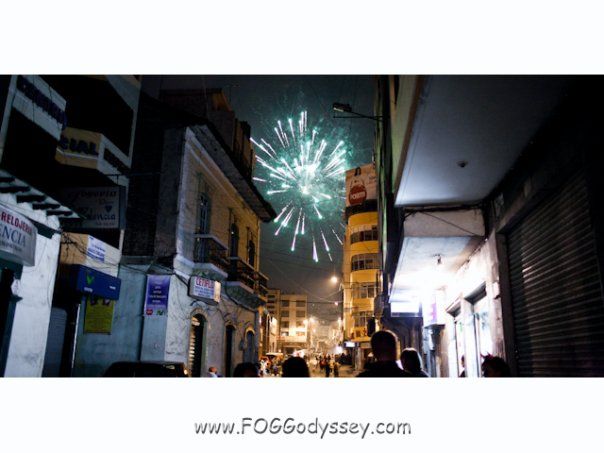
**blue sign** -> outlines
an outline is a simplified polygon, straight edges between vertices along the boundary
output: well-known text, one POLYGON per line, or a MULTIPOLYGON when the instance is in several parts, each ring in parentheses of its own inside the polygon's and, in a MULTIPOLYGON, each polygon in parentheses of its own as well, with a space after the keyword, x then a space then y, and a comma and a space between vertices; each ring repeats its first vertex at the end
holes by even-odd
POLYGON ((89 294, 112 300, 118 300, 119 298, 121 283, 120 279, 103 273, 85 266, 78 265, 74 265, 75 270, 76 290, 86 294, 89 294))
POLYGON ((146 294, 145 298, 144 315, 149 316, 153 316, 155 315, 162 316, 167 314, 169 291, 171 276, 169 275, 147 275, 147 281, 146 294))

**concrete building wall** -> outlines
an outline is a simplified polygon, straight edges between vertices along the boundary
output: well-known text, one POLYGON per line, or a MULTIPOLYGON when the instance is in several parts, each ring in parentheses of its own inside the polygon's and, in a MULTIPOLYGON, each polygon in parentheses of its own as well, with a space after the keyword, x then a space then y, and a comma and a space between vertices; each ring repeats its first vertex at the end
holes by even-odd
MULTIPOLYGON (((145 353, 144 358, 141 354, 141 340, 143 324, 143 308, 148 266, 129 265, 120 267, 118 276, 122 281, 119 301, 115 305, 111 334, 104 334, 84 333, 85 304, 81 304, 78 327, 78 337, 73 372, 73 376, 101 376, 112 362, 123 361, 135 361, 140 359, 147 360, 152 360, 162 355, 145 353)), ((156 341, 149 341, 150 344, 160 344, 156 341)), ((148 334, 152 329, 146 329, 144 333, 148 334)))
POLYGON ((456 332, 454 322, 454 314, 459 313, 464 324, 464 330, 461 338, 457 340, 462 342, 466 356, 466 365, 467 375, 476 377, 480 374, 477 361, 473 361, 472 357, 477 357, 479 353, 476 349, 476 333, 473 329, 476 320, 475 315, 478 311, 468 299, 484 285, 486 296, 481 305, 488 314, 488 335, 490 342, 483 342, 483 347, 488 349, 488 353, 500 356, 505 358, 505 349, 500 296, 499 291, 499 265, 494 232, 473 253, 470 257, 457 271, 454 277, 445 288, 445 328, 440 337, 441 342, 439 346, 442 376, 456 377, 461 371, 458 362, 456 347, 456 332))
POLYGON ((191 132, 186 132, 184 147, 183 164, 181 170, 181 182, 178 188, 179 194, 177 211, 178 215, 176 249, 178 253, 189 259, 193 258, 195 240, 194 235, 198 231, 199 219, 199 196, 202 191, 210 198, 211 207, 210 226, 210 233, 217 237, 225 246, 230 247, 231 229, 231 222, 235 221, 239 229, 238 256, 249 263, 248 244, 248 235, 255 245, 255 269, 259 270, 260 246, 260 224, 258 218, 253 212, 242 200, 236 190, 223 174, 191 132))
MULTIPOLYGON (((41 377, 46 349, 46 347, 54 284, 57 270, 58 257, 60 245, 60 234, 54 234, 51 239, 38 234, 37 239, 35 257, 35 266, 24 267, 20 280, 16 281, 17 289, 16 294, 23 299, 16 303, 5 371, 5 376, 22 377, 41 377)), ((43 222, 53 229, 59 229, 59 222, 54 216, 43 222)), ((43 220, 37 211, 26 214, 31 218, 38 220, 43 220)))

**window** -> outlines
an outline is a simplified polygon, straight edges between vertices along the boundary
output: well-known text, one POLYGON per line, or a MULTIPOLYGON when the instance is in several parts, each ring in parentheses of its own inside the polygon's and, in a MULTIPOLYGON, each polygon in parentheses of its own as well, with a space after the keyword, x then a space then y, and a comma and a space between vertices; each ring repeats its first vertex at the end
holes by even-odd
POLYGON ((281 336, 289 336, 289 332, 287 331, 282 331, 281 334, 281 336))
POLYGON ((289 328, 289 321, 282 321, 281 323, 281 327, 285 329, 289 328))
POLYGON ((281 304, 282 307, 289 307, 289 301, 282 301, 281 304))
POLYGON ((305 317, 306 313, 305 311, 296 311, 296 317, 305 317))
POLYGON ((378 241, 378 231, 377 226, 373 226, 369 228, 365 227, 365 229, 358 231, 352 232, 351 237, 351 245, 357 242, 370 241, 378 241))
POLYGON ((253 240, 249 240, 248 243, 248 251, 247 249, 248 255, 248 264, 253 267, 255 266, 255 254, 256 256, 255 248, 255 244, 253 240))
POLYGON ((361 283, 353 285, 353 291, 352 298, 375 298, 378 293, 377 288, 375 283, 361 283))
POLYGON ((237 257, 238 255, 239 232, 239 229, 237 225, 233 222, 231 226, 230 235, 230 249, 229 249, 231 258, 232 257, 237 257))
POLYGON ((296 307, 299 308, 305 308, 306 306, 306 302, 302 301, 297 301, 296 303, 296 307))
POLYGON ((285 310, 286 311, 281 311, 281 315, 282 319, 284 317, 289 317, 289 311, 285 310))
POLYGON ((351 270, 353 271, 369 269, 380 269, 379 258, 377 252, 372 254, 361 254, 353 256, 351 262, 351 270))
POLYGON ((210 229, 210 214, 211 204, 210 199, 206 193, 200 193, 199 198, 198 204, 199 208, 198 223, 198 232, 201 234, 205 234, 209 233, 210 229))
POLYGON ((297 321, 296 323, 296 327, 299 328, 304 328, 305 326, 303 321, 297 321))
POLYGON ((353 313, 353 317, 354 323, 355 328, 367 328, 368 321, 373 318, 373 312, 369 311, 363 311, 359 312, 353 313))
POLYGON ((306 336, 306 332, 302 331, 297 331, 296 334, 298 336, 306 336))

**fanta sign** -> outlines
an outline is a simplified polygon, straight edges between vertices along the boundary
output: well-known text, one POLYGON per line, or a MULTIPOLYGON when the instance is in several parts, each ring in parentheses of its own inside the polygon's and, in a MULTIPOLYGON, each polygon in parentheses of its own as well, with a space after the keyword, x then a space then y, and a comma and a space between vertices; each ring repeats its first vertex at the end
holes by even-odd
POLYGON ((36 245, 37 229, 29 219, 22 215, 0 204, 0 257, 25 266, 31 266, 35 265, 35 249, 36 245))

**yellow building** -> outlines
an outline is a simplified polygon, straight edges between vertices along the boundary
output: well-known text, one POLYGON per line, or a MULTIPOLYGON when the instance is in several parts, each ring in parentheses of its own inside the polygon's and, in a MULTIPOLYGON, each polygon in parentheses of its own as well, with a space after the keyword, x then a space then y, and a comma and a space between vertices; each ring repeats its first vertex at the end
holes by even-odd
POLYGON ((342 269, 343 278, 344 328, 344 338, 355 343, 355 354, 357 365, 362 366, 362 362, 370 352, 370 333, 368 329, 374 318, 374 300, 378 293, 380 274, 380 267, 378 233, 378 214, 375 199, 375 171, 373 165, 369 164, 347 172, 347 201, 346 216, 347 220, 342 269))

